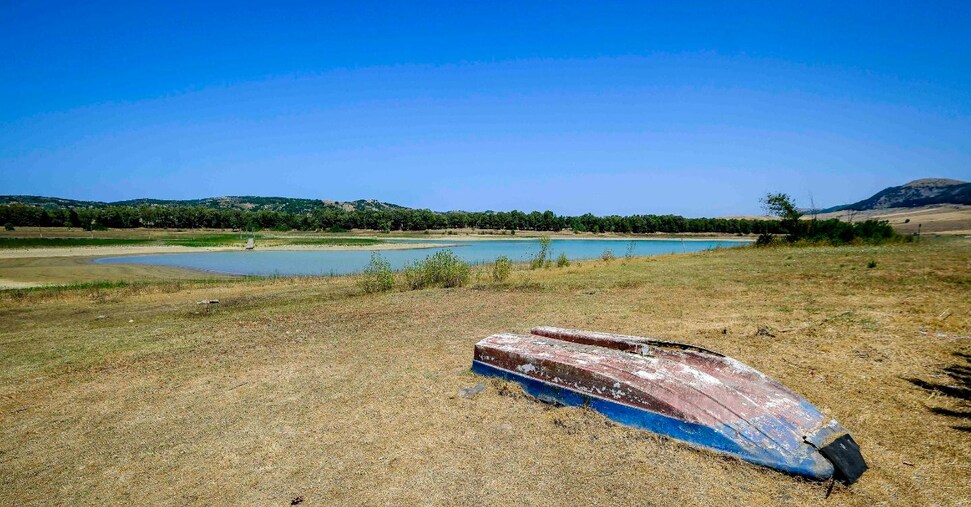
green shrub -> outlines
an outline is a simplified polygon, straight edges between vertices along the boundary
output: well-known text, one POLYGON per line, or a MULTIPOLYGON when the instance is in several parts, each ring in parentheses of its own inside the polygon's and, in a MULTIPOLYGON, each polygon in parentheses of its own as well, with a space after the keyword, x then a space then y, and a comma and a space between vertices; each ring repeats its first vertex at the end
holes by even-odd
POLYGON ((505 256, 499 256, 496 260, 494 266, 493 265, 492 277, 495 282, 504 282, 508 277, 511 270, 512 264, 509 258, 505 256))
MULTIPOLYGON (((801 220, 802 213, 798 211, 791 197, 786 194, 769 194, 761 200, 767 213, 776 216, 780 219, 778 223, 779 229, 773 232, 784 232, 786 242, 819 245, 870 244, 878 244, 890 241, 906 241, 902 236, 894 231, 887 221, 870 220, 854 223, 833 219, 819 220, 815 217, 810 220, 801 220)), ((771 237, 766 229, 756 242, 756 246, 766 246, 772 244, 771 237)), ((765 223, 767 228, 771 223, 765 223)))
POLYGON ((876 261, 871 259, 872 260, 869 260, 867 264, 867 268, 870 269, 875 268, 877 265, 876 261))
POLYGON ((561 267, 560 268, 569 266, 570 262, 565 254, 561 252, 557 259, 556 263, 557 267, 561 267))
POLYGON ((551 239, 547 236, 543 236, 539 239, 540 247, 540 251, 530 260, 530 269, 536 269, 545 267, 550 256, 551 239))
POLYGON ((376 252, 372 252, 370 261, 367 267, 363 270, 361 278, 359 282, 365 293, 371 293, 388 291, 392 289, 394 284, 394 279, 390 264, 385 258, 376 252))
POLYGON ((609 249, 605 249, 601 255, 601 259, 606 262, 608 262, 614 259, 615 257, 613 252, 609 249))
POLYGON ((6 231, 14 231, 15 229, 15 228, 13 224, 8 222, 9 223, 5 223, 4 227, 6 231))
POLYGON ((471 270, 470 266, 459 258, 450 250, 442 250, 406 267, 405 272, 405 277, 408 287, 415 290, 436 286, 449 288, 463 286, 469 281, 471 270))
POLYGON ((755 242, 756 246, 770 246, 773 242, 773 235, 768 233, 761 233, 755 242))

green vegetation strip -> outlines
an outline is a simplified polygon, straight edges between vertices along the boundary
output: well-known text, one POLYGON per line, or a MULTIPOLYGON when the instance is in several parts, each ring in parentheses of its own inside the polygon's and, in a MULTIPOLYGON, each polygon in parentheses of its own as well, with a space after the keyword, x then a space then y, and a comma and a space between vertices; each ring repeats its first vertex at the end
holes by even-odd
POLYGON ((102 238, 0 238, 0 248, 4 248, 8 249, 15 248, 63 247, 102 246, 112 246, 144 244, 152 241, 148 239, 102 238))
MULTIPOLYGON (((163 238, 158 239, 158 243, 165 245, 192 247, 212 247, 229 246, 237 244, 242 245, 247 241, 238 235, 215 234, 213 235, 207 235, 179 237, 163 238)), ((258 235, 256 239, 262 239, 258 235)))
MULTIPOLYGON (((215 234, 211 235, 153 238, 0 238, 0 249, 76 247, 104 246, 151 245, 166 245, 190 247, 215 247, 239 245, 245 244, 247 237, 242 238, 238 235, 230 234, 215 234)), ((381 240, 370 238, 324 238, 302 237, 275 237, 267 238, 260 236, 256 236, 257 241, 274 246, 297 245, 340 246, 366 246, 381 243, 381 240)))
POLYGON ((383 241, 371 238, 275 238, 283 240, 285 244, 296 245, 310 245, 333 246, 364 246, 377 244, 383 241))

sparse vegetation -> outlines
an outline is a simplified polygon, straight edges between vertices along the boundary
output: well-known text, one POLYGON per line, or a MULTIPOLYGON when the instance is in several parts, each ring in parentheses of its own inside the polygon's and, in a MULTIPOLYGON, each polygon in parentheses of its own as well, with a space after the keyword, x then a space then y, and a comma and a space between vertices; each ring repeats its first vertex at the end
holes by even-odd
POLYGON ((549 236, 542 236, 539 240, 540 249, 530 261, 530 269, 539 269, 547 266, 550 256, 551 240, 549 236))
POLYGON ((571 264, 565 253, 561 252, 557 259, 556 264, 559 268, 567 267, 571 264))
POLYGON ((930 389, 960 385, 943 368, 965 368, 971 317, 968 271, 971 245, 967 239, 928 239, 919 243, 794 249, 737 249, 629 260, 628 264, 588 262, 562 270, 516 271, 516 283, 454 290, 360 295, 357 277, 222 280, 206 284, 165 282, 81 290, 37 289, 17 300, 0 290, 0 414, 2 505, 120 503, 288 504, 298 494, 310 503, 542 505, 551 499, 579 506, 596 498, 620 505, 954 505, 971 496, 971 485, 962 480, 971 448, 963 400, 930 389), (545 407, 506 383, 491 380, 473 401, 455 394, 483 380, 469 372, 473 343, 490 333, 550 324, 668 338, 724 352, 768 374, 822 409, 849 429, 873 467, 850 489, 837 484, 825 501, 829 484, 798 479, 615 424, 589 409, 545 407), (196 300, 221 299, 220 310, 202 320, 196 300), (100 480, 133 470, 132 480, 100 480), (777 337, 756 336, 759 326, 768 326, 777 337), (870 259, 880 259, 876 272, 863 268, 870 259), (639 487, 648 473, 657 487, 639 487), (473 480, 455 480, 457 471, 470 474, 473 480))
MULTIPOLYGON (((228 234, 209 234, 209 235, 163 238, 157 241, 162 244, 189 247, 213 247, 228 246, 237 244, 241 245, 245 243, 245 239, 241 239, 238 235, 228 234)), ((256 239, 262 239, 262 236, 256 236, 256 239)))
POLYGON ((361 287, 365 293, 372 293, 388 291, 393 289, 394 285, 394 275, 389 262, 377 252, 372 252, 370 262, 362 272, 359 281, 361 287))
POLYGON ((606 262, 612 261, 615 257, 613 251, 610 249, 606 249, 602 252, 601 257, 601 259, 606 262))
POLYGON ((492 272, 492 279, 496 282, 503 282, 508 278, 512 268, 512 264, 509 258, 505 256, 499 256, 495 261, 492 272))
POLYGON ((287 245, 302 245, 325 246, 368 246, 378 244, 383 241, 371 238, 350 238, 346 237, 338 238, 325 238, 287 237, 282 238, 278 237, 268 238, 272 242, 281 242, 287 245))
POLYGON ((141 245, 150 243, 153 240, 145 239, 123 238, 14 238, 4 237, 0 239, 0 249, 27 248, 83 247, 94 246, 112 246, 141 245))
POLYGON ((409 289, 416 290, 432 287, 461 287, 467 284, 470 278, 471 268, 468 263, 462 260, 450 250, 446 249, 435 253, 422 260, 416 261, 405 269, 405 279, 409 289))

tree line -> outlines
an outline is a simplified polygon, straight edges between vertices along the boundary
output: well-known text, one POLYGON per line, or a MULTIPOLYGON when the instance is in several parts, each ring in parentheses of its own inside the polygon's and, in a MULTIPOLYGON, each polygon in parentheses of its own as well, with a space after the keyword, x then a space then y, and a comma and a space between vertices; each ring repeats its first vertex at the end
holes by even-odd
MULTIPOLYGON (((804 214, 798 209, 790 195, 782 193, 769 193, 761 201, 766 213, 778 217, 778 229, 785 234, 784 240, 790 243, 829 244, 838 245, 856 242, 879 243, 891 240, 910 240, 911 236, 903 236, 894 231, 887 221, 867 220, 855 223, 842 221, 837 219, 818 220, 815 216, 808 220, 803 219, 804 214)), ((770 245, 776 242, 775 233, 761 233, 755 244, 762 246, 770 245)))
POLYGON ((687 218, 675 215, 596 216, 590 213, 579 216, 562 216, 549 211, 541 212, 503 211, 467 212, 461 211, 435 212, 425 209, 361 210, 348 211, 341 208, 323 208, 307 213, 261 210, 222 209, 199 206, 110 206, 102 208, 48 208, 19 204, 0 205, 0 223, 16 226, 73 227, 86 229, 147 227, 184 229, 207 228, 217 229, 331 231, 362 229, 381 231, 415 231, 469 228, 491 230, 572 231, 600 233, 672 233, 779 234, 787 232, 779 220, 723 218, 687 218))

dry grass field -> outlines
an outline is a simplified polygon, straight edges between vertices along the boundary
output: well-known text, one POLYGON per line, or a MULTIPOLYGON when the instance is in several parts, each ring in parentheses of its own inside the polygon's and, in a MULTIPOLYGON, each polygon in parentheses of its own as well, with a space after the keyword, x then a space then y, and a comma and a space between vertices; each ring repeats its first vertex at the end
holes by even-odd
POLYGON ((212 278, 232 278, 214 273, 201 273, 197 271, 172 267, 139 265, 135 264, 99 264, 92 262, 92 256, 66 256, 4 258, 0 255, 0 289, 35 287, 47 285, 68 285, 82 283, 96 283, 102 281, 119 281, 126 280, 149 281, 163 281, 197 279, 201 277, 212 278))
POLYGON ((156 282, 128 287, 0 291, 0 505, 288 505, 299 496, 305 505, 800 505, 824 503, 827 487, 613 424, 596 413, 576 408, 554 408, 527 398, 513 385, 487 380, 487 391, 469 400, 456 393, 482 380, 469 372, 473 343, 490 333, 553 325, 661 337, 698 344, 731 355, 782 381, 852 430, 871 468, 853 487, 835 486, 826 505, 967 505, 971 495, 971 423, 967 401, 971 326, 971 239, 955 238, 875 247, 738 249, 628 260, 588 261, 564 269, 518 270, 504 285, 488 282, 483 272, 473 287, 363 295, 352 277, 291 279, 156 282), (219 298, 220 306, 207 314, 195 302, 219 298), (765 325, 774 336, 755 335, 765 325))
POLYGON ((862 211, 842 211, 818 215, 819 219, 836 218, 843 220, 856 221, 871 219, 888 221, 894 229, 903 234, 912 234, 918 232, 918 223, 922 233, 927 233, 957 235, 971 235, 971 205, 948 204, 908 208, 893 208, 862 211))

